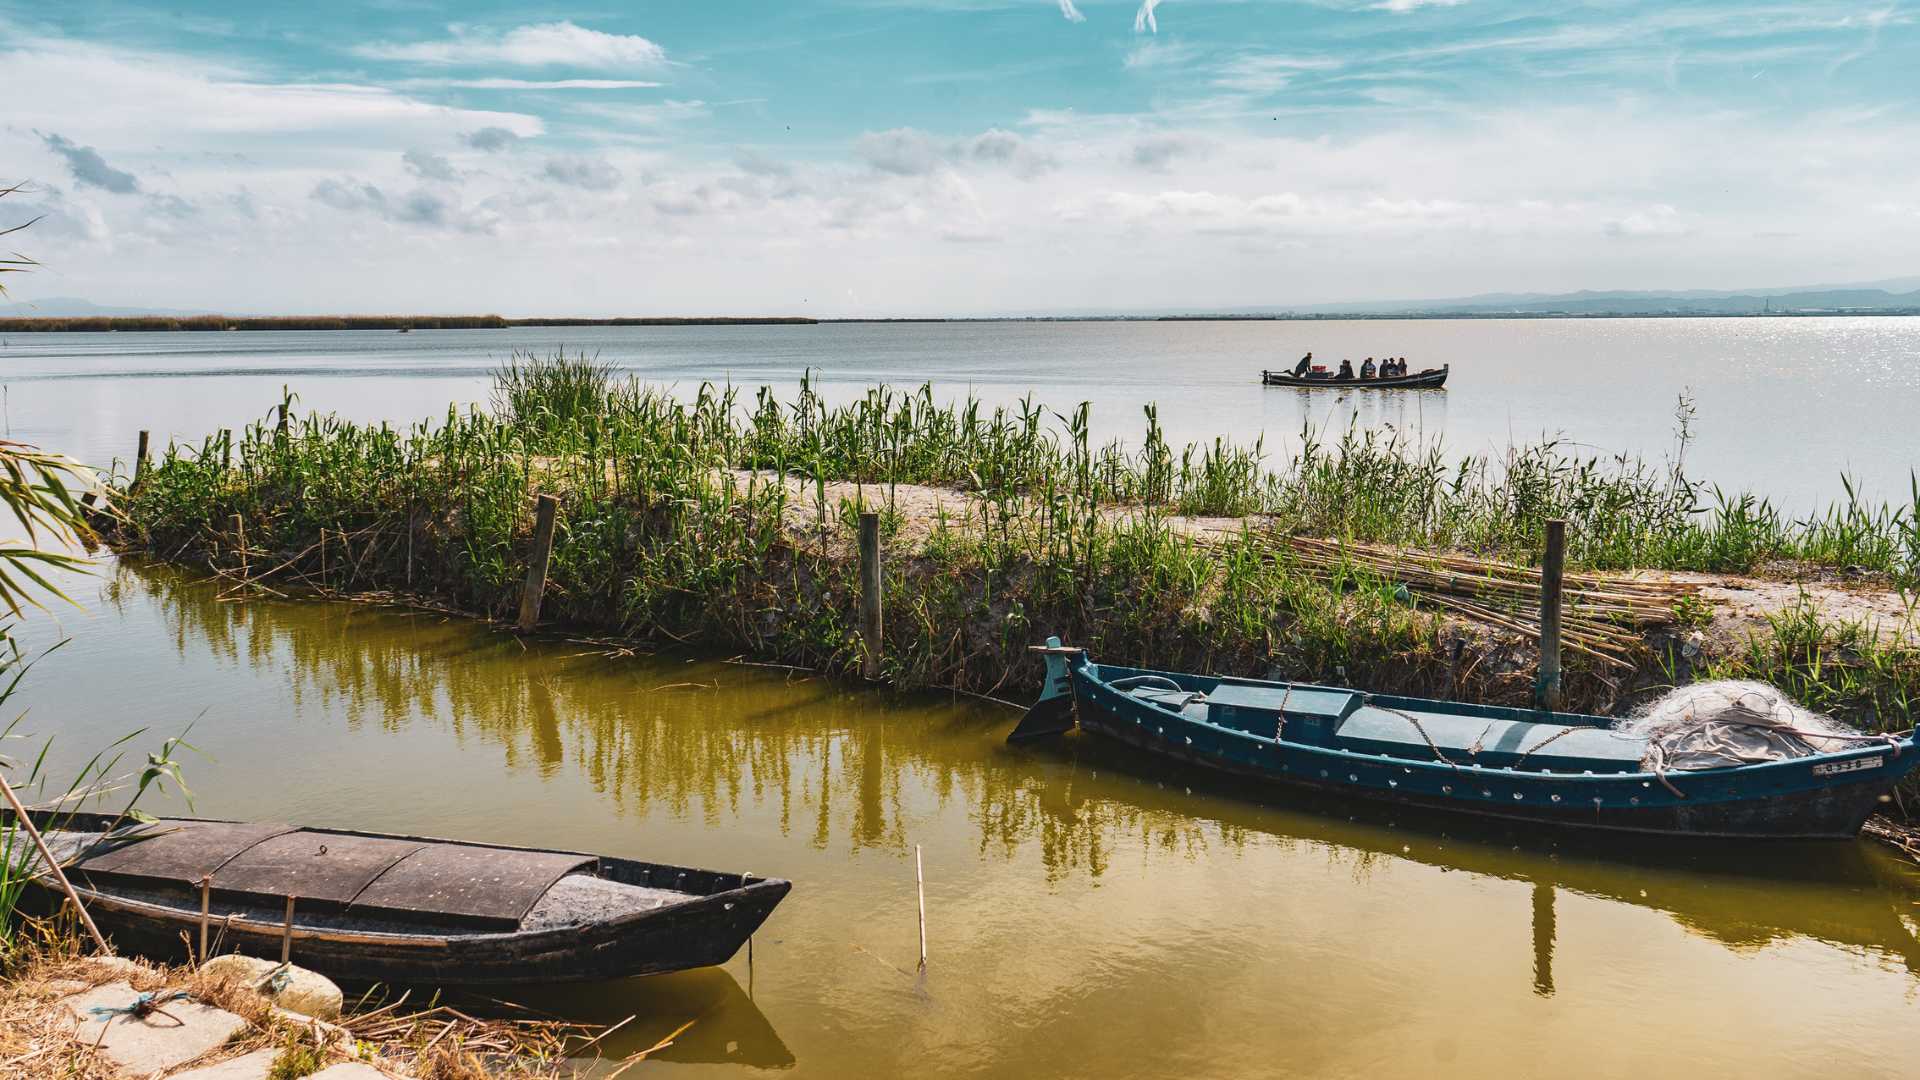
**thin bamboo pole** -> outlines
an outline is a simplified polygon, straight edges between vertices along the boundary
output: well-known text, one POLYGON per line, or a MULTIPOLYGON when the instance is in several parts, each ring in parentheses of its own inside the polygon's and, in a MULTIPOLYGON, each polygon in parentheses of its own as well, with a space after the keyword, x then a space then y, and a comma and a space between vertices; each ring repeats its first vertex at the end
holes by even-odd
POLYGON ((74 907, 92 939, 103 954, 112 955, 112 950, 98 929, 75 890, 48 848, 41 834, 5 777, 0 775, 0 789, 12 809, 21 828, 29 835, 48 869, 74 907))

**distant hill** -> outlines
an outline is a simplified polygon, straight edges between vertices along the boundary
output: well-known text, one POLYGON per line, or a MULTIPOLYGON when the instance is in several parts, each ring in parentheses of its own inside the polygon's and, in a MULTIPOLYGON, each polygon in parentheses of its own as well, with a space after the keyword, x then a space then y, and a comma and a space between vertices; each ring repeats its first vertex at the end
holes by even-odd
POLYGON ((1865 284, 1729 291, 1699 290, 1673 291, 1583 291, 1559 294, 1524 293, 1479 295, 1461 298, 1360 302, 1257 308, 1256 312, 1310 315, 1354 314, 1501 315, 1606 315, 1661 314, 1737 315, 1826 312, 1920 313, 1920 278, 1906 278, 1865 284))
POLYGON ((34 301, 0 302, 0 317, 11 318, 123 317, 144 316, 164 316, 183 317, 210 313, 202 309, 188 310, 99 305, 85 299, 73 297, 51 297, 34 301))

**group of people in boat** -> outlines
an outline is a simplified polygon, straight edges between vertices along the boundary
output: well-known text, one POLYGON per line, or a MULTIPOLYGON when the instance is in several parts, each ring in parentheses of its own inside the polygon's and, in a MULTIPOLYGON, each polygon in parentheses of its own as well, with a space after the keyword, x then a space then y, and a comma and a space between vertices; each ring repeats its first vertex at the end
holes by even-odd
MULTIPOLYGON (((1376 364, 1375 358, 1366 357, 1357 374, 1349 358, 1342 360, 1336 373, 1327 377, 1336 381, 1369 380, 1402 377, 1408 374, 1407 358, 1385 358, 1376 364)), ((1292 370, 1292 375, 1297 378, 1307 378, 1313 367, 1313 354, 1309 351, 1292 370)))

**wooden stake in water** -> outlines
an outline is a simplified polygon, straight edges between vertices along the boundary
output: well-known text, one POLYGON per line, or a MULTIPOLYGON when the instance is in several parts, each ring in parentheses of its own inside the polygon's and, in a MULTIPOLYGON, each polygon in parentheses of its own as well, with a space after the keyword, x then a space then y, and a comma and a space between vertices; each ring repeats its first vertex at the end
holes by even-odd
POLYGON ((134 467, 133 484, 137 485, 141 482, 148 467, 150 434, 148 430, 138 431, 136 458, 134 467))
POLYGON ((1566 522, 1560 518, 1546 521, 1546 543, 1542 567, 1540 611, 1539 668, 1535 686, 1535 706, 1544 709, 1557 709, 1561 701, 1561 615, 1566 533, 1566 522))
POLYGON ((211 875, 206 875, 200 880, 201 902, 199 924, 199 962, 204 964, 208 958, 208 939, 209 931, 211 875))
POLYGON ((290 963, 290 959, 295 903, 295 897, 290 895, 286 898, 285 919, 283 933, 281 964, 286 965, 290 963))
POLYGON ((47 868, 74 907, 93 941, 103 955, 112 955, 112 950, 101 934, 75 890, 48 848, 41 834, 4 776, 0 776, 0 791, 12 809, 20 826, 30 837, 47 868))
POLYGON ((863 676, 871 681, 880 677, 882 641, 882 583, 879 532, 879 515, 874 512, 862 512, 859 518, 859 535, 860 615, 864 651, 863 676))
POLYGON ((924 878, 920 845, 915 845, 916 877, 919 911, 919 969, 924 971, 927 965, 927 946, 924 889, 924 878))
POLYGON ((519 629, 524 633, 532 631, 537 625, 548 573, 554 536, 557 499, 550 494, 540 494, 537 499, 533 549, 527 574, 519 616, 519 629))

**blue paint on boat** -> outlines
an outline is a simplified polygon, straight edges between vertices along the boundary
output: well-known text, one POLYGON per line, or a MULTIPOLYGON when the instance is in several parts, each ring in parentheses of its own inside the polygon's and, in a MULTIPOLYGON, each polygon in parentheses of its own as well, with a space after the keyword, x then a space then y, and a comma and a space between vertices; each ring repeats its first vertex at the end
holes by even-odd
POLYGON ((1346 688, 1166 672, 1097 664, 1084 652, 1049 640, 1044 695, 1009 739, 1048 734, 1078 726, 1165 757, 1281 784, 1340 790, 1371 799, 1583 828, 1704 836, 1795 838, 1852 838, 1894 784, 1920 764, 1920 734, 1863 737, 1858 747, 1778 761, 1716 769, 1645 771, 1646 738, 1616 731, 1610 718, 1373 694, 1346 688))

